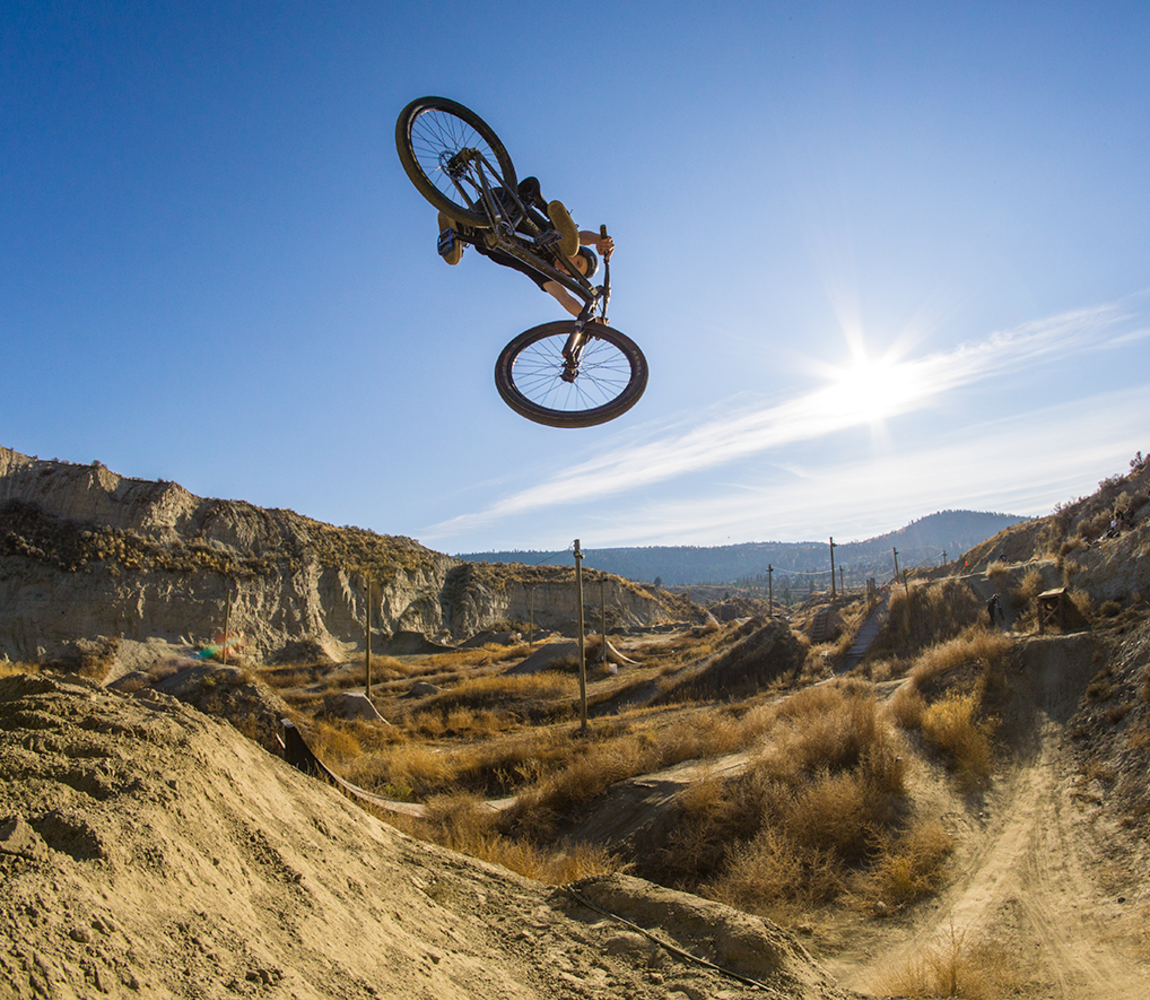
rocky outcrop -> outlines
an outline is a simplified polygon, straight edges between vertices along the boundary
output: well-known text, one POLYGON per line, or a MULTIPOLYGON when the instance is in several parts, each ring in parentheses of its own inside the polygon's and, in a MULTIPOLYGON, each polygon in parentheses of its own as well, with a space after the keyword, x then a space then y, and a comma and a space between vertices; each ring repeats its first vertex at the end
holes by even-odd
MULTIPOLYGON (((242 636, 245 656, 255 660, 300 656, 300 651, 339 659, 363 648, 369 582, 372 627, 380 642, 405 630, 453 642, 511 619, 529 620, 534 604, 536 624, 552 629, 569 625, 576 615, 573 570, 468 566, 406 538, 324 524, 287 510, 266 510, 243 502, 198 498, 177 484, 124 478, 102 466, 43 461, 0 447, 0 656, 23 660, 58 658, 72 651, 76 641, 108 637, 165 650, 210 645, 223 630, 242 636)), ((613 623, 659 621, 667 615, 661 603, 645 590, 615 578, 606 593, 613 623)), ((598 589, 586 595, 588 607, 597 606, 598 589)))

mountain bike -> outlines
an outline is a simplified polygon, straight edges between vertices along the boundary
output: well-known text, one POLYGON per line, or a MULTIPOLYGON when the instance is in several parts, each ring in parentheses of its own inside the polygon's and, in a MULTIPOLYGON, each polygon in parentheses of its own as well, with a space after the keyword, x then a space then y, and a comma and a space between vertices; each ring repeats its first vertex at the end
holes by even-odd
POLYGON ((607 308, 610 297, 610 260, 604 255, 604 283, 596 286, 576 270, 560 266, 559 233, 519 189, 513 163, 498 136, 477 114, 453 100, 426 96, 411 102, 400 114, 396 127, 397 150, 404 170, 422 196, 456 223, 440 235, 441 254, 457 239, 505 254, 561 285, 585 303, 577 319, 542 324, 523 332, 504 347, 495 366, 495 381, 501 397, 515 412, 535 422, 556 427, 589 427, 614 419, 633 407, 645 390, 648 376, 647 360, 633 340, 607 324, 607 308))

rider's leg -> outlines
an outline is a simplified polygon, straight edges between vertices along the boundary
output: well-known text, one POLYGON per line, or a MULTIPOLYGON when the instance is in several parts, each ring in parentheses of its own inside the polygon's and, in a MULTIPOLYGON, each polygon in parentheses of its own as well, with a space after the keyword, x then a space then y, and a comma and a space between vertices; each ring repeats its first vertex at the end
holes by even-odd
POLYGON ((440 254, 446 262, 451 265, 458 264, 463 254, 464 244, 455 229, 456 222, 442 211, 438 215, 439 234, 441 235, 447 229, 452 229, 454 236, 453 245, 446 253, 440 254))
POLYGON ((548 215, 555 229, 560 235, 559 249, 568 257, 574 257, 579 251, 579 230, 564 205, 558 201, 551 201, 547 207, 548 215))
MULTIPOLYGON (((529 210, 536 209, 546 213, 551 225, 561 236, 560 248, 567 257, 575 257, 579 248, 579 230, 566 209, 560 201, 548 202, 542 197, 539 180, 531 175, 518 183, 518 192, 520 199, 529 210)), ((541 223, 542 219, 536 219, 537 223, 541 223)))

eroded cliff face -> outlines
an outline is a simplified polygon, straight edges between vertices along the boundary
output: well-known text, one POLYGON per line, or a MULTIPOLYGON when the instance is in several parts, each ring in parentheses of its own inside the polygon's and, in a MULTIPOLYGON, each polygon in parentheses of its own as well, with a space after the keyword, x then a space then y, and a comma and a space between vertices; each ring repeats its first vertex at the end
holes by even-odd
MULTIPOLYGON (((573 571, 549 568, 534 575, 524 567, 476 570, 407 538, 327 525, 286 510, 266 510, 246 503, 198 498, 177 484, 125 478, 96 463, 90 466, 39 460, 0 447, 0 656, 28 660, 59 656, 74 640, 108 637, 176 646, 200 646, 225 630, 243 635, 246 655, 257 660, 322 653, 336 659, 363 648, 369 578, 373 634, 381 638, 403 629, 458 640, 509 619, 528 620, 534 606, 536 624, 559 629, 576 618, 573 571)), ((656 598, 622 580, 609 583, 613 622, 655 622, 667 614, 656 598)), ((587 607, 598 607, 597 585, 586 595, 587 607)))

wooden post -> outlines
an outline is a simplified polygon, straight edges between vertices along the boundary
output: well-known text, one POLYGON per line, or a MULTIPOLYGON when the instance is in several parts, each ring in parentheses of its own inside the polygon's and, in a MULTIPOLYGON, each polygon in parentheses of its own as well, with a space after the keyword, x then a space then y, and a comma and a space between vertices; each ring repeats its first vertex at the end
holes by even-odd
POLYGON ((367 579, 367 598, 366 611, 365 672, 366 676, 365 693, 367 699, 371 701, 371 582, 370 575, 367 579))
POLYGON ((768 564, 767 572, 768 574, 768 591, 769 595, 768 604, 768 610, 769 616, 773 616, 773 568, 771 564, 768 564))
POLYGON ((835 587, 835 576, 834 551, 836 544, 831 536, 829 540, 830 547, 831 581, 831 597, 832 607, 835 606, 837 594, 835 587))
POLYGON ((601 643, 599 659, 601 663, 605 663, 607 659, 606 652, 606 626, 605 603, 605 579, 601 576, 600 581, 601 613, 601 643))
POLYGON ((587 705, 584 633, 584 609, 581 565, 583 556, 580 547, 579 539, 574 540, 574 554, 576 569, 576 583, 578 610, 579 685, 580 689, 580 731, 585 732, 587 728, 587 705))

